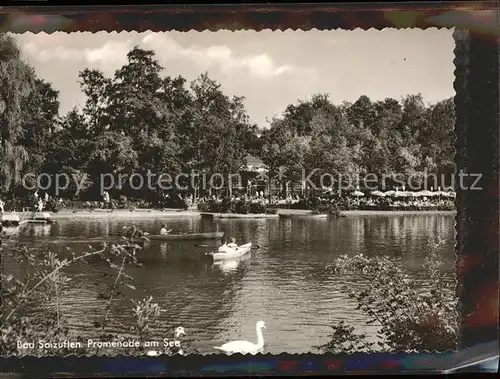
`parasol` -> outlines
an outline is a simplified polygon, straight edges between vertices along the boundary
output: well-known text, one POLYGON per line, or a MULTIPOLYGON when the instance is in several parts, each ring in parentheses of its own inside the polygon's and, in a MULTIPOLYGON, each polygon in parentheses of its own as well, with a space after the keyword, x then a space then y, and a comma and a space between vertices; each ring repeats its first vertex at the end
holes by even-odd
POLYGON ((417 191, 418 196, 426 197, 430 197, 435 196, 435 193, 427 190, 422 190, 418 192, 417 191))
POLYGON ((456 195, 456 193, 452 191, 447 192, 443 191, 439 191, 438 194, 439 196, 446 197, 455 197, 456 195))

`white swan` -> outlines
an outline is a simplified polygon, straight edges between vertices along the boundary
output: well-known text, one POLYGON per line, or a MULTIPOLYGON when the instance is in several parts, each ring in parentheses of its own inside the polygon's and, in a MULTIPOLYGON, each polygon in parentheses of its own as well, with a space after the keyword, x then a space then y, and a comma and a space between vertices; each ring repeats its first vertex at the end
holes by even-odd
POLYGON ((185 329, 182 327, 180 326, 175 329, 175 337, 178 338, 182 335, 185 335, 185 329))
POLYGON ((243 354, 250 354, 254 355, 263 349, 264 345, 264 340, 262 332, 262 329, 266 329, 265 321, 258 321, 256 324, 257 340, 257 344, 247 341, 234 341, 230 342, 218 347, 213 347, 228 354, 238 353, 243 354))
MULTIPOLYGON (((175 330, 175 335, 177 341, 181 335, 185 335, 185 331, 184 328, 179 326, 175 330)), ((181 347, 177 352, 177 353, 181 355, 185 355, 185 354, 181 347)))

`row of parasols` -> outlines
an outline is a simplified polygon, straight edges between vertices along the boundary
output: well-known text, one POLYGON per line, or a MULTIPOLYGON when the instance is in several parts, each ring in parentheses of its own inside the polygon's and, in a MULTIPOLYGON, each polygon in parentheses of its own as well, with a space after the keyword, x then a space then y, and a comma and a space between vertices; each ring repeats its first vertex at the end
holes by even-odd
MULTIPOLYGON (((407 198, 419 198, 428 197, 455 198, 457 194, 453 191, 431 191, 427 190, 415 191, 396 191, 392 190, 385 192, 380 191, 376 190, 369 193, 370 196, 377 197, 384 197, 407 198)), ((358 190, 356 190, 350 195, 360 197, 366 196, 366 194, 358 190)))

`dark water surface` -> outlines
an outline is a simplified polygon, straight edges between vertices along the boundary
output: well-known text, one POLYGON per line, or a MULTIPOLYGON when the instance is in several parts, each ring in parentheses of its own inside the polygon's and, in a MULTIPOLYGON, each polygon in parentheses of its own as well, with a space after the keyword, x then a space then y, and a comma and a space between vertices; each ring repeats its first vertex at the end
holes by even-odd
MULTIPOLYGON (((441 247, 445 261, 445 269, 453 276, 455 259, 454 246, 454 215, 418 215, 349 217, 330 220, 323 219, 265 220, 228 220, 215 223, 195 218, 167 220, 169 229, 196 232, 221 230, 237 238, 238 243, 250 242, 261 247, 243 260, 225 262, 217 266, 204 257, 204 253, 215 249, 194 247, 199 242, 187 241, 166 243, 152 242, 138 253, 143 267, 129 266, 126 271, 135 278, 136 291, 125 289, 126 297, 114 302, 112 329, 122 334, 134 324, 131 299, 152 296, 164 309, 159 321, 153 327, 153 334, 158 341, 170 336, 172 328, 181 325, 186 329, 195 346, 205 353, 216 352, 211 348, 238 338, 256 342, 255 322, 265 320, 268 330, 264 330, 265 352, 278 353, 284 351, 295 353, 315 351, 312 346, 327 342, 331 323, 345 319, 361 332, 374 333, 374 327, 366 325, 366 318, 339 288, 346 282, 346 277, 329 275, 324 267, 342 254, 386 255, 400 257, 409 273, 418 274, 421 269, 423 259, 435 240, 444 239, 447 243, 441 247)), ((106 301, 98 298, 107 282, 106 275, 110 270, 104 263, 91 261, 88 265, 70 268, 66 274, 73 278, 63 300, 62 308, 74 332, 85 338, 97 338, 98 332, 93 325, 95 320, 103 317, 106 301)), ((81 253, 87 249, 91 237, 93 246, 99 246, 94 237, 118 233, 126 225, 131 225, 129 220, 61 220, 50 226, 29 226, 18 238, 26 246, 62 251, 69 247, 81 253)), ((155 233, 159 231, 162 220, 135 220, 138 228, 155 233)), ((8 270, 8 258, 3 269, 8 270)))

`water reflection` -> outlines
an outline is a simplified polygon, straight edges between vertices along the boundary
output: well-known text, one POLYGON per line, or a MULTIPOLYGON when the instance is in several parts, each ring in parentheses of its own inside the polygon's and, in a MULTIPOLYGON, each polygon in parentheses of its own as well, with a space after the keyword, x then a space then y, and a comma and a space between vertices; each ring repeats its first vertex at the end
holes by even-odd
POLYGON ((42 237, 49 236, 53 227, 49 224, 43 224, 39 225, 37 224, 33 224, 27 229, 30 236, 35 237, 42 237))
MULTIPOLYGON (((112 327, 115 332, 126 333, 134 324, 131 299, 151 296, 164 308, 158 324, 152 326, 152 333, 160 338, 178 325, 186 327, 192 336, 200 341, 197 347, 203 352, 213 352, 212 346, 240 338, 254 340, 256 321, 265 320, 268 328, 265 332, 266 352, 308 352, 313 345, 324 343, 330 331, 329 326, 333 321, 348 320, 361 332, 373 333, 374 328, 366 324, 366 317, 341 290, 342 285, 361 278, 331 276, 324 268, 339 256, 345 254, 386 255, 399 257, 409 273, 418 274, 422 268, 422 263, 434 240, 443 239, 447 242, 440 248, 445 262, 445 269, 454 275, 454 216, 428 215, 349 217, 330 220, 322 219, 294 219, 224 220, 213 223, 206 220, 187 219, 165 220, 136 220, 136 226, 152 233, 158 232, 164 222, 175 232, 181 230, 189 232, 226 231, 226 238, 235 237, 240 245, 251 241, 258 248, 236 261, 211 262, 204 254, 216 250, 216 242, 206 242, 205 248, 192 241, 159 242, 153 240, 137 253, 143 267, 127 266, 127 273, 134 277, 136 290, 124 289, 125 297, 115 300, 112 327)), ((101 314, 106 302, 98 297, 113 280, 112 271, 98 259, 83 267, 70 267, 66 273, 73 279, 67 290, 61 306, 72 328, 83 337, 95 337, 94 320, 101 314)), ((59 254, 64 254, 67 246, 78 252, 88 251, 88 244, 100 245, 102 236, 115 234, 131 222, 126 220, 70 220, 43 227, 38 226, 21 231, 14 237, 29 247, 36 248, 48 247, 59 254)), ((4 258, 4 269, 13 272, 19 269, 8 256, 4 258)))
MULTIPOLYGON (((160 245, 160 251, 163 257, 167 258, 168 244, 164 242, 161 242, 160 245)), ((148 248, 149 246, 147 245, 142 248, 148 248)))
POLYGON ((213 266, 219 269, 224 273, 229 274, 234 272, 238 270, 238 269, 242 263, 243 262, 248 261, 251 257, 251 253, 249 253, 241 257, 234 259, 215 261, 213 264, 213 266))

